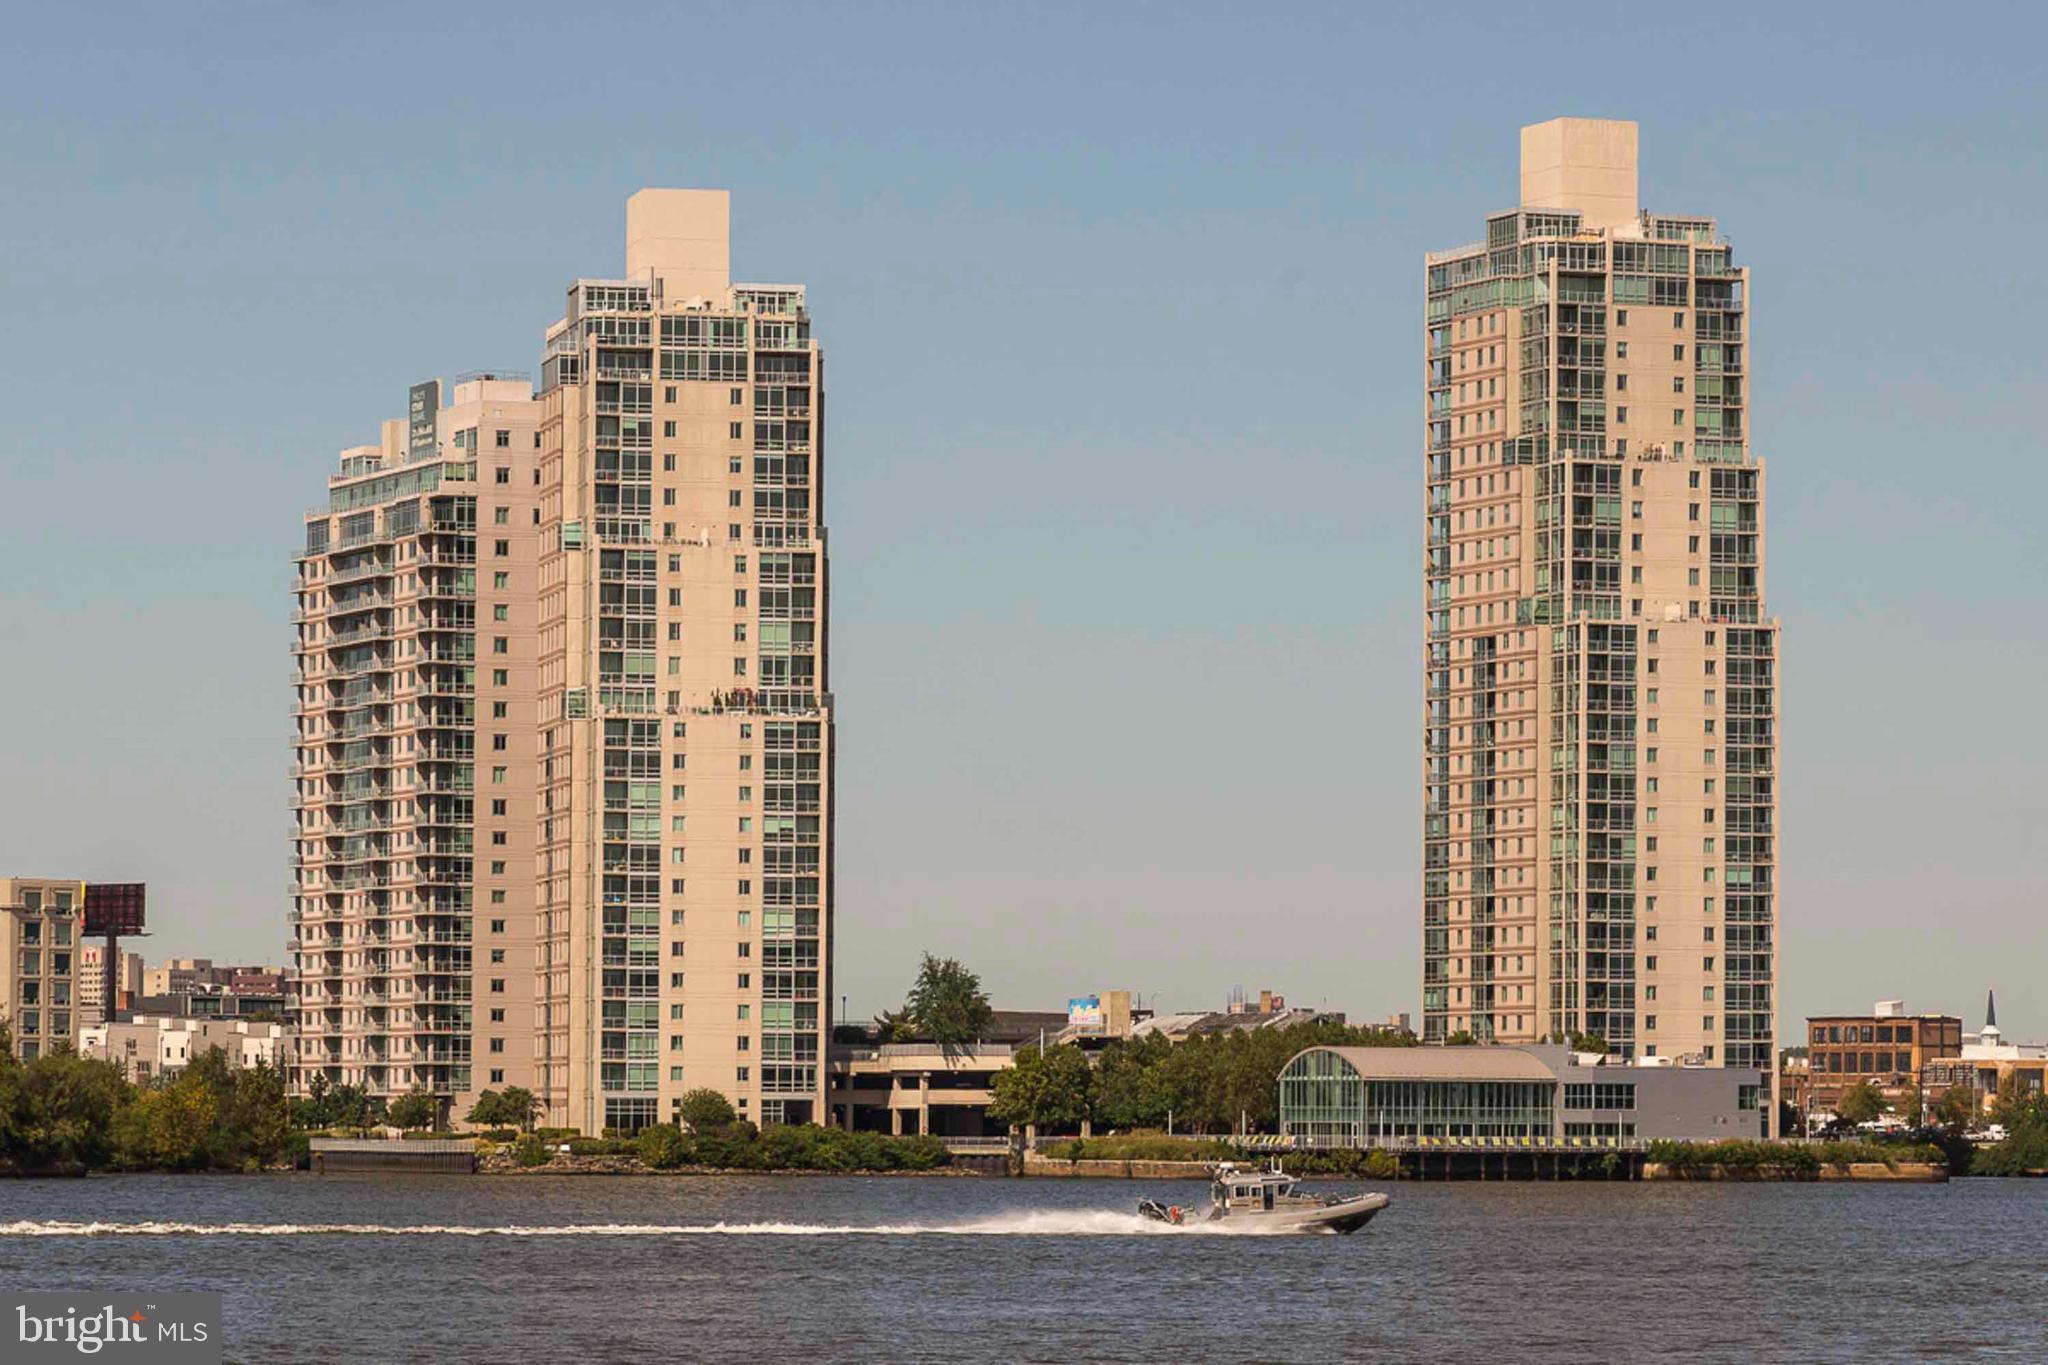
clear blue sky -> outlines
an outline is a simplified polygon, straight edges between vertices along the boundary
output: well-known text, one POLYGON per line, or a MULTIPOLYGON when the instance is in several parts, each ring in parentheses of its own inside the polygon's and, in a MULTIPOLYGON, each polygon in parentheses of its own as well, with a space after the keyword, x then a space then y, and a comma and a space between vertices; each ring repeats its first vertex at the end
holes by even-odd
POLYGON ((1788 1017, 1893 995, 1977 1017, 1994 982, 2009 1032, 2048 1035, 2043 883, 2044 459, 2048 87, 2041 6, 1734 6, 1564 14, 1531 6, 719 6, 696 18, 673 6, 491 6, 41 5, 12 13, 0 51, 0 363, 0 870, 146 878, 161 952, 278 957, 286 935, 290 550, 338 447, 368 440, 418 378, 489 366, 530 367, 569 280, 619 269, 624 197, 643 184, 729 187, 740 277, 806 282, 832 363, 830 477, 841 745, 839 976, 859 1012, 897 1000, 923 947, 965 957, 1011 1007, 1121 984, 1196 1008, 1238 983, 1368 1013, 1417 1008, 1421 253, 1479 237, 1484 212, 1513 203, 1517 126, 1564 113, 1640 120, 1646 205, 1716 215, 1755 275, 1753 433, 1771 468, 1768 598, 1785 622, 1782 999, 1788 1017))

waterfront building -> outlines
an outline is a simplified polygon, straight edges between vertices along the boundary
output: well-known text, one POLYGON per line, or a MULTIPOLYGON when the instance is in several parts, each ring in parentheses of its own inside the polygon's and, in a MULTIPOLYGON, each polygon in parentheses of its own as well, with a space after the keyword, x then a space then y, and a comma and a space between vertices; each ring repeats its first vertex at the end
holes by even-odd
POLYGON ((81 927, 86 885, 74 879, 0 877, 0 1022, 7 1026, 16 1056, 25 1061, 76 1043, 80 997, 81 927))
POLYGON ((378 444, 344 449, 324 501, 306 514, 294 590, 296 760, 293 775, 294 1086, 303 1091, 316 1074, 387 1099, 423 1087, 461 1113, 481 1089, 532 1084, 535 612, 538 405, 525 378, 480 373, 457 376, 449 403, 438 379, 412 387, 406 417, 383 422, 378 444))
POLYGON ((1425 318, 1423 1038, 1529 1043, 1561 1034, 1597 1035, 1614 1056, 1758 1069, 1773 1065, 1777 623, 1763 609, 1763 469, 1749 445, 1748 277, 1711 217, 1646 211, 1637 204, 1637 128, 1631 122, 1563 118, 1523 129, 1519 206, 1487 217, 1484 241, 1427 257, 1425 318))
POLYGON ((1311 1146, 1396 1147, 1427 1141, 1460 1140, 1529 1145, 1556 1142, 1630 1142, 1654 1139, 1713 1140, 1769 1136, 1767 1076, 1759 1070, 1723 1066, 1617 1065, 1558 1046, 1450 1046, 1377 1048, 1317 1047, 1295 1055, 1279 1074, 1280 1134, 1311 1146))
POLYGON ((1974 1107, 1979 1110, 2010 1088, 2038 1095, 2048 1088, 2048 1043, 2008 1042, 1996 1022, 1995 996, 1987 993, 1986 1022, 1980 1033, 1964 1034, 1955 1055, 1923 1061, 1918 1078, 1930 1103, 1953 1086, 1964 1086, 1972 1095, 1974 1107))
MULTIPOLYGON (((1044 1011, 994 1009, 980 1039, 968 1044, 948 1045, 926 1041, 880 1042, 871 1030, 862 1042, 834 1041, 829 1050, 828 1119, 850 1130, 959 1137, 995 1136, 1008 1131, 985 1116, 995 1074, 1013 1067, 1018 1048, 1082 1041, 1061 1027, 1071 1016, 1044 1011)), ((1096 1033, 1087 1039, 1102 1045, 1108 1038, 1096 1033)))
POLYGON ((1012 1041, 983 1041, 957 1046, 923 1042, 858 1045, 835 1044, 830 1051, 829 1116, 834 1123, 849 1130, 952 1137, 1001 1136, 1008 1129, 986 1118, 995 1076, 1013 1066, 1015 1049, 1026 1044, 1012 1041))
POLYGON ((283 1022, 222 1018, 207 1019, 139 1013, 114 1023, 97 1023, 82 1030, 81 1053, 121 1065, 130 1079, 139 1082, 173 1075, 210 1050, 219 1047, 232 1067, 266 1066, 283 1069, 290 1060, 289 1030, 283 1022))
POLYGON ((821 359, 802 286, 733 284, 726 191, 645 189, 628 200, 624 275, 571 283, 563 317, 546 331, 538 405, 538 896, 536 1090, 550 1124, 628 1131, 676 1117, 685 1091, 709 1086, 758 1123, 823 1120, 831 947, 833 725, 829 687, 821 359))
POLYGON ((1920 1085, 1923 1069, 1935 1060, 1959 1058, 1963 1052, 1962 1022, 1958 1017, 1944 1014, 1907 1014, 1903 1000, 1878 1001, 1870 1014, 1809 1016, 1806 1021, 1807 1059, 1804 1112, 1823 1113, 1834 1110, 1846 1089, 1865 1081, 1877 1087, 1893 1103, 1920 1085))
MULTIPOLYGON (((78 977, 79 1027, 105 1022, 107 1017, 108 951, 103 943, 89 941, 82 944, 80 973, 78 977)), ((130 1009, 134 1000, 142 994, 145 968, 142 955, 116 950, 118 956, 112 976, 116 997, 113 1006, 115 1014, 130 1009)))

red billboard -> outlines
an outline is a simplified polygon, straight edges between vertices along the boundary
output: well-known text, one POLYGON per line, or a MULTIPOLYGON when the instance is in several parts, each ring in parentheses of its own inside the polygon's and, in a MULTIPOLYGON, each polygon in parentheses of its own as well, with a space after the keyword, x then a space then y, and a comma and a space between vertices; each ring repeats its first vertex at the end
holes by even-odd
POLYGON ((84 892, 84 932, 87 936, 122 935, 135 935, 143 932, 145 919, 145 884, 97 884, 87 883, 84 892))

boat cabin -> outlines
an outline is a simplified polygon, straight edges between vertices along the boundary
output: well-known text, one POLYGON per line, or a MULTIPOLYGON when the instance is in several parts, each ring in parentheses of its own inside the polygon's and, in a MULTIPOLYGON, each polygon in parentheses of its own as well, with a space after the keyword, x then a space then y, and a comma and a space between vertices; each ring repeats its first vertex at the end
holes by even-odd
POLYGON ((1211 1191, 1212 1203, 1219 1209, 1229 1212, 1271 1211, 1289 1195, 1298 1181, 1296 1177, 1277 1171, 1246 1170, 1225 1164, 1216 1171, 1211 1191))

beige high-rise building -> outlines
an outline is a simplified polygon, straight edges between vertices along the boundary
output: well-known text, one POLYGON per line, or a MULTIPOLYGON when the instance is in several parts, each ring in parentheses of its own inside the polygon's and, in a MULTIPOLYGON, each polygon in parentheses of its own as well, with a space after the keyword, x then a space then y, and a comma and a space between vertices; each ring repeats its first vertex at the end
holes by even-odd
POLYGON ((293 942, 297 979, 292 1080, 302 1090, 315 1074, 389 1098, 420 1087, 447 1098, 458 1117, 480 1089, 536 1084, 533 1054, 536 554, 540 407, 524 377, 460 375, 445 406, 439 380, 413 387, 407 417, 383 422, 379 444, 343 450, 325 502, 307 513, 296 582, 293 942))
POLYGON ((685 1091, 707 1086, 757 1122, 823 1121, 830 951, 832 721, 827 680, 821 364, 801 286, 732 284, 725 191, 647 189, 628 200, 624 277, 579 280, 569 287, 565 317, 547 331, 540 390, 539 843, 537 1066, 548 1121, 586 1129, 631 1129, 674 1118, 685 1091))
POLYGON ((1428 1040, 1459 1034, 1523 1043, 1561 1032, 1599 1035, 1614 1054, 1769 1069, 1773 1059, 1778 623, 1763 612, 1763 464, 1750 453, 1747 407, 1749 280, 1711 218, 1642 211, 1637 204, 1637 126, 1631 122, 1563 118, 1523 129, 1519 208, 1488 216, 1484 241, 1426 259, 1424 1022, 1428 1040))
MULTIPOLYGON (((78 979, 79 1022, 81 1028, 106 1022, 108 1013, 106 999, 108 979, 106 946, 102 943, 86 942, 80 950, 80 971, 78 979)), ((114 1012, 128 1009, 134 997, 143 993, 145 974, 144 959, 138 954, 120 951, 113 975, 116 993, 114 1012)))
POLYGON ((84 1022, 79 1019, 82 921, 86 884, 74 879, 0 877, 0 1020, 11 1036, 15 1055, 26 1062, 61 1048, 75 1048, 84 1022))

